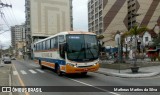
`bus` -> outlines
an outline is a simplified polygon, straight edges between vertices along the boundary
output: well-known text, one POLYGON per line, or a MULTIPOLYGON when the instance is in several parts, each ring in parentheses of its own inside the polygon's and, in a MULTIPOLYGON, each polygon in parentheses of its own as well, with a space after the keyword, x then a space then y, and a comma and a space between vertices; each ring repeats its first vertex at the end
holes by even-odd
POLYGON ((61 32, 52 36, 36 42, 35 44, 34 42, 34 59, 35 63, 39 64, 42 70, 45 67, 47 67, 55 70, 58 75, 67 74, 74 74, 79 73, 86 76, 87 72, 94 72, 98 70, 99 68, 99 48, 98 41, 96 35, 96 34, 89 32, 81 32, 73 31, 70 31, 66 32, 61 32))

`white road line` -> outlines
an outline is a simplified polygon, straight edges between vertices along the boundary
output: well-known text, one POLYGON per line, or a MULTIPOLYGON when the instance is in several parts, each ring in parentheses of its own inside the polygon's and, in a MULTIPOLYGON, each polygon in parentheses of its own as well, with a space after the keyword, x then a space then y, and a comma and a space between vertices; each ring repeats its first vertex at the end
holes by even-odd
POLYGON ((18 75, 18 72, 17 71, 13 71, 13 75, 18 75))
POLYGON ((35 69, 39 72, 42 73, 43 73, 45 72, 39 69, 35 69))
POLYGON ((38 73, 33 70, 29 70, 31 73, 35 74, 38 73))
POLYGON ((112 92, 110 92, 107 90, 97 87, 94 86, 80 81, 74 79, 68 78, 69 79, 76 82, 89 86, 93 87, 94 88, 98 89, 102 91, 107 92, 114 95, 120 95, 120 94, 112 92))
POLYGON ((24 75, 24 74, 28 74, 23 70, 19 71, 24 75))
MULTIPOLYGON (((9 74, 9 86, 13 86, 11 85, 12 83, 11 74, 9 74)), ((12 95, 12 92, 10 92, 9 95, 12 95)))

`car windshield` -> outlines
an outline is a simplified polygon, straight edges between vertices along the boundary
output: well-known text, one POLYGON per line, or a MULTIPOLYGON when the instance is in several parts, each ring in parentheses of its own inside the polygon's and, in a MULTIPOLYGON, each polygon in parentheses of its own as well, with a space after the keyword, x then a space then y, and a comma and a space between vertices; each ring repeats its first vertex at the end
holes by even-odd
POLYGON ((5 61, 7 59, 10 59, 10 57, 4 57, 5 61))
POLYGON ((69 60, 78 61, 89 61, 93 60, 98 59, 98 45, 96 35, 81 35, 83 34, 79 35, 75 34, 73 35, 68 35, 67 38, 67 43, 68 49, 67 53, 68 57, 69 60))

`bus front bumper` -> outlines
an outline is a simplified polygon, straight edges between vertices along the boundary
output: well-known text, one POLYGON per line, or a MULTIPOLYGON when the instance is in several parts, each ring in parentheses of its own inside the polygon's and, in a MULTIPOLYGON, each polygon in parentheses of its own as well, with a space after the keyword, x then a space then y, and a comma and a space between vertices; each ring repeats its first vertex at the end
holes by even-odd
POLYGON ((74 67, 67 64, 66 65, 66 72, 64 73, 71 74, 76 73, 89 72, 94 72, 98 70, 99 68, 99 62, 98 64, 88 67, 82 67, 84 68, 80 67, 74 67))

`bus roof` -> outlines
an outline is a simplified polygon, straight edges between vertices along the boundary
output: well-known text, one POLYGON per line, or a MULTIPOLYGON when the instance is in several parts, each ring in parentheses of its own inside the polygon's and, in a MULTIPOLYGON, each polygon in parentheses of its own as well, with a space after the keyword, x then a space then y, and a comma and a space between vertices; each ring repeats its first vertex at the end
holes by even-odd
POLYGON ((46 40, 52 38, 56 36, 61 35, 74 34, 85 34, 92 35, 96 35, 96 34, 91 32, 77 31, 64 31, 66 32, 61 32, 54 35, 46 38, 38 41, 33 44, 35 44, 46 40))

